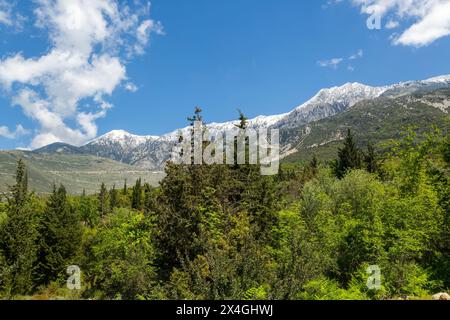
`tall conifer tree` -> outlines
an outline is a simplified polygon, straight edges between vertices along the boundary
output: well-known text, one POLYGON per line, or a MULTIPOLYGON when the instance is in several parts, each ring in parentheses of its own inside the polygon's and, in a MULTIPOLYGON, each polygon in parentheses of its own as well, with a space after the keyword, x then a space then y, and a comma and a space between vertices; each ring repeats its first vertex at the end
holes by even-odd
POLYGON ((0 278, 5 290, 10 294, 25 294, 30 293, 34 286, 33 279, 33 274, 36 258, 36 241, 37 233, 36 226, 38 218, 32 207, 32 198, 28 193, 27 169, 23 160, 19 160, 17 165, 16 176, 16 184, 9 189, 11 195, 8 199, 7 214, 7 218, 0 230, 0 252, 3 257, 2 265, 0 267, 0 278))
POLYGON ((136 182, 135 186, 133 187, 132 198, 132 209, 138 210, 142 209, 142 182, 140 177, 136 182))
POLYGON ((356 141, 352 132, 351 129, 348 129, 347 136, 344 143, 344 146, 338 150, 338 158, 333 165, 335 174, 339 178, 343 178, 348 171, 352 169, 358 169, 362 168, 362 157, 360 149, 356 146, 356 141))
POLYGON ((74 259, 78 253, 80 247, 81 237, 81 228, 79 218, 75 210, 69 204, 65 187, 61 184, 58 189, 54 184, 53 192, 48 200, 45 212, 39 227, 39 250, 36 274, 36 278, 40 284, 46 285, 58 279, 63 280, 66 274, 67 267, 75 263, 74 259))
POLYGON ((103 217, 107 215, 108 211, 108 192, 105 184, 103 183, 102 183, 99 194, 98 195, 98 211, 100 216, 103 217))

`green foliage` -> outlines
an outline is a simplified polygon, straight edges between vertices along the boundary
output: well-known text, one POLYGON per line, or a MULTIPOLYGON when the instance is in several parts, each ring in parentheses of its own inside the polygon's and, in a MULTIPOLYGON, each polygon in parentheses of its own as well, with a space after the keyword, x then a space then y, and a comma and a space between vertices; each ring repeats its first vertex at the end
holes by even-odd
POLYGON ((111 210, 114 210, 119 204, 119 195, 117 190, 115 184, 112 189, 109 192, 109 202, 110 200, 109 206, 111 210))
POLYGON ((92 291, 100 290, 101 298, 116 299, 114 298, 132 299, 151 294, 151 290, 155 280, 155 270, 153 265, 153 261, 155 256, 154 248, 151 242, 151 226, 142 213, 137 213, 130 210, 122 208, 118 209, 103 222, 92 240, 92 258, 88 262, 88 273, 87 277, 92 281, 92 291))
POLYGON ((246 214, 240 214, 235 217, 230 217, 230 224, 231 228, 218 243, 209 243, 204 253, 197 256, 193 261, 186 261, 181 269, 176 269, 172 272, 167 288, 167 297, 171 299, 248 299, 252 293, 254 299, 258 293, 260 298, 267 298, 270 287, 265 285, 266 281, 274 276, 272 262, 268 253, 258 243, 252 234, 250 219, 246 214))
POLYGON ((450 137, 447 136, 443 142, 442 147, 442 152, 443 158, 449 166, 450 164, 450 137))
POLYGON ((7 216, 2 225, 0 231, 0 291, 4 292, 5 296, 10 297, 22 293, 30 293, 34 289, 33 274, 36 258, 37 249, 35 243, 38 235, 37 230, 37 214, 40 206, 35 202, 34 196, 28 194, 27 189, 27 172, 23 161, 19 159, 16 175, 16 184, 11 187, 11 195, 8 199, 8 204, 6 209, 7 216))
MULTIPOLYGON (((333 166, 314 156, 309 163, 284 164, 279 174, 273 177, 261 176, 259 167, 251 165, 182 165, 168 164, 165 177, 156 189, 138 179, 133 188, 109 189, 103 183, 97 195, 68 196, 62 185, 47 197, 29 194, 26 170, 23 162, 18 163, 16 182, 4 203, 0 202, 0 294, 2 298, 13 298, 23 295, 32 295, 36 298, 87 299, 321 299, 334 300, 395 299, 402 296, 425 298, 436 292, 447 291, 450 286, 450 181, 448 158, 448 135, 437 130, 423 134, 411 129, 383 155, 370 144, 363 155, 359 148, 360 143, 350 132, 338 154, 338 159, 333 166), (82 272, 82 291, 70 292, 64 287, 66 267, 70 264, 80 265, 82 272), (381 286, 377 288, 368 287, 368 266, 379 266, 381 286)), ((201 120, 201 110, 197 109, 190 121, 201 120)), ((246 127, 246 116, 240 113, 240 128, 246 127)))
POLYGON ((132 193, 131 204, 132 208, 136 210, 140 210, 142 207, 142 184, 141 179, 138 179, 136 182, 135 187, 134 185, 132 193))
POLYGON ((106 216, 109 210, 108 196, 108 192, 105 184, 103 182, 101 185, 100 191, 98 195, 98 211, 100 215, 102 218, 106 216))
POLYGON ((365 167, 366 169, 369 173, 376 174, 380 172, 380 166, 378 158, 375 149, 374 145, 370 142, 369 142, 367 147, 367 151, 364 155, 364 161, 365 167))
POLYGON ((45 211, 40 220, 39 228, 38 247, 38 254, 35 272, 35 280, 38 284, 47 285, 54 281, 63 280, 68 266, 77 264, 76 258, 79 252, 82 232, 80 222, 77 212, 69 204, 64 186, 61 186, 57 189, 54 185, 54 190, 48 201, 45 211))
POLYGON ((97 225, 99 219, 98 208, 98 199, 87 195, 83 192, 82 196, 78 200, 76 209, 79 213, 82 222, 86 225, 92 228, 97 225))
POLYGON ((144 187, 144 205, 143 203, 144 211, 145 215, 150 216, 154 216, 157 210, 158 202, 157 204, 157 199, 158 195, 157 194, 157 190, 152 188, 150 185, 146 184, 144 187))
POLYGON ((349 170, 356 169, 360 169, 362 166, 362 155, 361 150, 357 147, 356 142, 351 129, 348 129, 347 136, 344 142, 344 146, 338 150, 338 158, 333 165, 334 171, 338 178, 342 178, 349 170))
POLYGON ((337 282, 323 277, 311 281, 304 287, 304 291, 298 294, 298 299, 305 300, 367 300, 368 298, 357 288, 351 287, 346 290, 341 288, 337 282))

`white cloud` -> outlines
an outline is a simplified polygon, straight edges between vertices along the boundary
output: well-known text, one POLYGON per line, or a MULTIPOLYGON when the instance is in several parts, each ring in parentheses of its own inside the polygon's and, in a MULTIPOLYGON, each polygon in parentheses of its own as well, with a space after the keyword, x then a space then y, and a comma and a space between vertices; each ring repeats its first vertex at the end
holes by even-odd
POLYGON ((31 144, 31 148, 37 148, 53 142, 64 142, 79 145, 96 137, 97 133, 96 119, 106 116, 106 111, 113 106, 104 99, 112 94, 119 85, 127 79, 126 66, 130 58, 137 54, 143 54, 151 32, 163 33, 161 23, 148 19, 149 9, 148 5, 138 5, 132 8, 114 0, 35 0, 39 7, 35 10, 36 26, 48 32, 51 47, 47 53, 39 57, 26 58, 20 53, 0 60, 0 83, 13 97, 13 103, 21 107, 26 115, 38 122, 40 127, 31 144), (74 128, 68 127, 69 120, 76 124, 74 128))
POLYGON ((0 26, 3 25, 10 28, 15 28, 18 30, 20 30, 25 19, 22 15, 19 14, 14 12, 15 2, 4 0, 0 0, 0 26))
POLYGON ((12 8, 10 4, 5 0, 0 0, 0 24, 3 24, 7 26, 11 26, 13 24, 13 20, 11 12, 12 8))
POLYGON ((328 9, 328 8, 341 2, 345 0, 327 0, 327 2, 321 5, 322 9, 328 9))
POLYGON ((357 52, 349 57, 349 60, 354 60, 359 59, 363 57, 364 53, 362 49, 359 49, 357 52))
POLYGON ((148 43, 149 39, 149 35, 151 32, 155 32, 156 34, 163 35, 164 33, 161 23, 153 21, 154 20, 144 20, 137 29, 136 35, 137 41, 135 48, 134 48, 137 54, 143 54, 144 52, 144 48, 148 43))
POLYGON ((0 136, 5 138, 12 139, 29 134, 29 131, 26 129, 21 125, 17 125, 16 129, 13 131, 11 131, 8 127, 4 126, 0 126, 0 136))
POLYGON ((400 26, 400 23, 398 21, 394 20, 390 20, 386 23, 385 27, 388 29, 394 29, 400 26))
POLYGON ((0 10, 0 24, 4 24, 9 26, 11 23, 10 17, 9 16, 7 12, 3 11, 0 10))
MULTIPOLYGON (((364 54, 364 53, 363 49, 359 49, 357 52, 349 56, 348 59, 340 58, 335 58, 327 60, 319 60, 317 63, 320 67, 336 69, 344 62, 351 61, 363 58, 364 54)), ((351 65, 348 65, 347 68, 348 71, 353 72, 355 69, 355 67, 351 65)))
POLYGON ((35 91, 28 89, 22 89, 19 93, 13 100, 13 104, 21 106, 26 116, 38 122, 41 126, 38 134, 32 140, 30 147, 34 149, 56 142, 67 142, 75 145, 79 145, 85 142, 87 137, 95 137, 97 134, 97 127, 94 120, 106 116, 106 111, 101 110, 93 114, 89 113, 79 112, 76 116, 76 122, 79 128, 75 129, 69 127, 65 124, 63 116, 57 112, 51 110, 50 106, 48 101, 41 99, 35 91))
POLYGON ((129 82, 125 84, 125 89, 130 92, 137 92, 139 88, 133 83, 131 82, 129 82))
POLYGON ((363 14, 371 15, 375 14, 383 18, 390 16, 390 21, 386 24, 386 28, 390 29, 400 26, 400 21, 404 21, 411 24, 401 34, 393 37, 393 44, 419 47, 426 46, 437 40, 450 35, 450 0, 350 0, 356 5, 360 6, 363 14))
POLYGON ((400 36, 394 40, 394 44, 410 45, 418 47, 422 46, 426 46, 438 39, 450 35, 450 1, 448 3, 432 7, 431 10, 416 23, 409 28, 400 36))
POLYGON ((324 60, 318 61, 318 65, 322 67, 330 67, 336 69, 339 65, 344 59, 342 58, 335 58, 328 60, 324 60))

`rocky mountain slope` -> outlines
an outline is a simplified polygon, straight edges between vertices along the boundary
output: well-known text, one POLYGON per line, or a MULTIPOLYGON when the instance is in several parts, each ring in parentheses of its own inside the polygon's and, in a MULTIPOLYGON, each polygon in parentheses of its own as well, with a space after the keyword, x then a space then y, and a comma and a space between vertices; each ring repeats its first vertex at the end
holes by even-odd
POLYGON ((381 147, 393 139, 400 138, 401 132, 409 127, 418 132, 430 129, 433 125, 450 135, 450 88, 426 92, 420 92, 399 96, 394 98, 382 96, 371 100, 366 100, 356 104, 349 110, 341 114, 292 129, 283 130, 281 138, 283 144, 288 151, 285 155, 285 161, 294 162, 311 159, 314 154, 323 160, 336 158, 336 151, 341 142, 345 138, 348 127, 352 129, 356 136, 361 148, 365 148, 369 141, 381 147))

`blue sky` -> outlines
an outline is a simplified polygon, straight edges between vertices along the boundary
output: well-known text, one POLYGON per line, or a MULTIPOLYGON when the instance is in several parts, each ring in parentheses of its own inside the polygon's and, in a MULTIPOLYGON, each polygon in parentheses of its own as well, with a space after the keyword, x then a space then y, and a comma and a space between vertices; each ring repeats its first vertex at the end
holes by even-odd
MULTIPOLYGON (((413 14, 402 13, 400 5, 385 8, 379 12, 382 24, 380 30, 369 30, 366 25, 371 5, 376 5, 378 0, 333 1, 264 0, 152 0, 150 9, 143 1, 139 6, 133 1, 90 0, 91 8, 82 5, 84 0, 60 0, 20 1, 16 6, 0 1, 0 149, 35 147, 57 140, 78 144, 114 129, 123 129, 136 134, 160 135, 186 125, 186 118, 197 104, 203 108, 206 120, 218 122, 234 119, 238 107, 249 116, 285 113, 313 96, 319 89, 351 82, 360 82, 370 85, 383 85, 407 80, 422 79, 450 73, 450 38, 444 33, 437 36, 426 21, 437 7, 426 8, 413 14), (72 2, 76 18, 84 19, 84 11, 77 12, 76 7, 108 12, 105 22, 121 26, 92 34, 95 24, 83 23, 81 33, 64 30, 58 24, 63 4, 58 1, 72 2), (65 50, 73 57, 86 57, 71 63, 65 63, 65 50), (124 6, 128 7, 129 16, 122 14, 124 6), (103 70, 113 70, 105 78, 103 70), (83 41, 90 44, 82 51, 83 41), (423 38, 427 31, 434 36, 423 38), (31 67, 34 77, 27 75, 31 67), (117 12, 110 11, 116 4, 117 12), (25 74, 18 74, 22 67, 25 74)), ((444 18, 439 30, 450 28, 449 20, 444 18)), ((441 0, 435 0, 435 6, 440 6, 441 0)))

